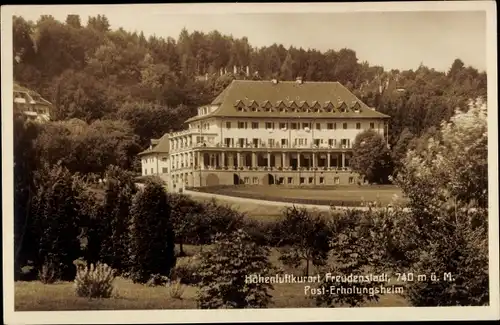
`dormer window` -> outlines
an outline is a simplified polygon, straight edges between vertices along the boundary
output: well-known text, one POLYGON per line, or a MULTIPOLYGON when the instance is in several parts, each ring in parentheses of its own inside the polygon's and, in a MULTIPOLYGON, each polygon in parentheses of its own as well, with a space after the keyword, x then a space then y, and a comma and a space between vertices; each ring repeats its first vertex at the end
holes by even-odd
POLYGON ((248 106, 252 112, 256 112, 259 111, 259 105, 253 100, 251 100, 248 106))
POLYGON ((331 101, 327 101, 326 103, 325 101, 325 106, 324 106, 326 111, 329 112, 334 112, 334 107, 331 101))
POLYGON ((272 108, 273 108, 271 103, 267 100, 263 102, 262 107, 264 110, 264 111, 268 112, 272 112, 272 108))
POLYGON ((360 111, 361 106, 360 106, 359 102, 356 102, 353 107, 354 111, 357 113, 361 112, 360 111))
POLYGON ((293 101, 290 101, 289 103, 289 107, 291 111, 295 112, 299 112, 300 110, 299 106, 293 101))
POLYGON ((277 107, 280 112, 287 112, 288 110, 287 106, 282 102, 284 101, 278 101, 277 103, 277 107))
POLYGON ((245 106, 241 100, 237 100, 235 104, 234 105, 239 112, 241 112, 245 111, 245 106))
POLYGON ((344 113, 347 112, 347 106, 344 101, 343 103, 342 101, 342 103, 339 108, 340 112, 344 113))
POLYGON ((321 105, 316 101, 314 101, 312 107, 313 111, 316 112, 321 112, 321 105))

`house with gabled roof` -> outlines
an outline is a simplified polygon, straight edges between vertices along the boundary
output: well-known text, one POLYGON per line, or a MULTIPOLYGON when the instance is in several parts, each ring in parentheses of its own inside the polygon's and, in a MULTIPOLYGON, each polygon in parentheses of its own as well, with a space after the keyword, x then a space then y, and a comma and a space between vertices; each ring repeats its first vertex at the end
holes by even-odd
POLYGON ((358 183, 359 177, 348 167, 352 152, 352 145, 357 134, 370 128, 387 138, 388 122, 389 117, 368 106, 339 82, 306 82, 298 79, 294 81, 268 81, 234 80, 209 104, 198 108, 198 114, 187 120, 188 129, 166 135, 168 142, 166 160, 170 165, 164 169, 154 168, 153 161, 143 163, 143 174, 153 170, 167 178, 175 188, 246 184, 275 185, 329 185, 358 183))
POLYGON ((51 116, 51 111, 53 107, 52 103, 45 99, 38 93, 30 89, 21 86, 15 83, 13 89, 13 106, 15 112, 21 113, 30 119, 36 121, 42 122, 50 120, 51 116))

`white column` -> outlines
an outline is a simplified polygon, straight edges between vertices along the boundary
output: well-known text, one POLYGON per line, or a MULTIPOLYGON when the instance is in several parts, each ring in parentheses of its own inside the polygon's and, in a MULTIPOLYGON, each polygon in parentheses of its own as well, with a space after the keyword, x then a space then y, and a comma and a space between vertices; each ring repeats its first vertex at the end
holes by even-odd
POLYGON ((270 168, 271 164, 270 166, 271 162, 271 155, 268 151, 267 156, 267 167, 270 168))
POLYGON ((301 153, 297 152, 297 168, 300 168, 300 154, 301 153))
POLYGON ((223 150, 221 153, 221 167, 224 167, 225 165, 225 153, 223 150))
POLYGON ((345 166, 345 153, 342 153, 342 168, 346 167, 345 166))
POLYGON ((315 168, 316 166, 316 153, 313 152, 312 155, 312 167, 315 168))
POLYGON ((284 151, 282 154, 282 168, 286 167, 285 162, 286 155, 284 151))
POLYGON ((256 153, 254 152, 252 152, 252 167, 256 167, 257 166, 256 161, 256 153))
POLYGON ((240 167, 242 166, 241 161, 241 153, 239 152, 237 152, 237 166, 240 167))
POLYGON ((330 158, 330 154, 328 151, 327 156, 327 167, 330 168, 330 162, 331 156, 330 158))

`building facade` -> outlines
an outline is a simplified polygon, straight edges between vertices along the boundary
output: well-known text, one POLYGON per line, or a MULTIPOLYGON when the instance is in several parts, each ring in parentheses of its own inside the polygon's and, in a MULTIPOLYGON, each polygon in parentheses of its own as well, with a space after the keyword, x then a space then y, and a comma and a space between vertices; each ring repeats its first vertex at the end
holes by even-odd
POLYGON ((51 111, 53 106, 50 102, 43 98, 36 92, 16 84, 14 84, 13 95, 13 103, 15 111, 20 112, 26 116, 30 119, 41 122, 49 121, 51 117, 51 111))
POLYGON ((143 175, 155 174, 167 181, 168 187, 175 188, 246 184, 275 185, 329 185, 358 183, 359 177, 349 168, 353 142, 356 135, 370 128, 387 138, 389 117, 369 107, 338 82, 304 82, 299 79, 295 81, 258 81, 234 80, 210 105, 199 107, 197 115, 187 120, 188 129, 161 137, 165 143, 159 153, 161 139, 142 154, 143 175))

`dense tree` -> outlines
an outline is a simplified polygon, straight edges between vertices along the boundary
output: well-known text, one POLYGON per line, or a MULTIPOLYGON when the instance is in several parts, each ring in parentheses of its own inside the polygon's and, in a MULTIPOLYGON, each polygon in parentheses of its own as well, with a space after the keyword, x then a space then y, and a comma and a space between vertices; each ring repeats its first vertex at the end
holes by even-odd
POLYGON ((172 193, 168 193, 168 201, 171 208, 171 218, 176 240, 179 245, 179 256, 184 256, 185 254, 183 244, 190 241, 191 243, 196 244, 198 240, 192 240, 198 238, 199 234, 205 232, 200 227, 201 216, 203 212, 203 209, 201 204, 182 194, 172 193))
POLYGON ((171 269, 175 266, 174 235, 170 218, 171 208, 167 200, 167 196, 163 184, 154 180, 150 180, 134 197, 131 210, 132 223, 131 234, 131 276, 134 282, 145 283, 154 275, 169 276, 171 269))
POLYGON ((394 164, 394 168, 397 172, 401 166, 401 160, 405 157, 410 145, 411 140, 415 137, 414 136, 406 127, 400 135, 398 140, 396 144, 392 149, 392 160, 394 164))
POLYGON ((430 280, 413 284, 407 289, 408 297, 412 304, 419 306, 428 306, 481 305, 488 304, 488 204, 487 123, 486 106, 482 101, 472 102, 468 112, 457 112, 449 123, 443 123, 438 133, 439 137, 429 137, 419 150, 410 150, 403 161, 403 167, 396 180, 409 200, 410 214, 400 231, 409 243, 417 243, 405 251, 412 272, 422 272, 430 266, 436 274, 452 273, 454 280, 442 279, 438 282, 430 280))
POLYGON ((198 285, 200 289, 197 298, 198 306, 203 309, 234 308, 258 308, 267 307, 271 298, 269 291, 273 289, 271 284, 257 281, 253 282, 247 281, 247 278, 255 275, 270 276, 273 270, 268 258, 268 248, 259 246, 251 241, 247 234, 241 230, 229 234, 216 236, 213 247, 202 253, 198 274, 202 278, 198 285))
POLYGON ((285 60, 282 65, 280 69, 280 75, 281 79, 286 80, 292 80, 293 78, 293 68, 294 62, 290 53, 288 53, 285 60))
POLYGON ((68 170, 56 164, 53 168, 41 170, 38 179, 37 192, 33 204, 35 219, 33 225, 35 236, 38 240, 38 253, 35 263, 37 270, 43 274, 47 272, 52 273, 51 280, 59 279, 67 281, 73 280, 76 272, 73 262, 81 256, 81 250, 79 238, 81 229, 82 217, 78 198, 83 190, 83 186, 75 180, 68 170))
POLYGON ((328 243, 330 238, 330 232, 325 220, 321 216, 313 215, 306 209, 293 207, 294 208, 286 208, 283 214, 283 218, 279 223, 276 229, 280 232, 279 236, 281 239, 280 245, 287 245, 282 250, 281 261, 288 265, 299 266, 305 261, 306 264, 304 272, 307 277, 309 274, 311 265, 318 266, 324 265, 330 248, 328 243))
MULTIPOLYGON (((375 238, 381 234, 386 234, 387 230, 382 228, 378 229, 374 227, 376 219, 371 214, 357 210, 347 210, 339 213, 335 213, 331 219, 330 226, 332 232, 332 236, 329 242, 330 248, 330 262, 321 269, 321 274, 329 273, 341 276, 347 276, 355 274, 361 274, 365 271, 367 266, 371 267, 371 272, 376 275, 379 271, 383 261, 380 247, 374 245, 375 238)), ((379 299, 379 293, 375 291, 375 287, 381 283, 364 281, 348 283, 353 288, 351 292, 347 293, 342 293, 330 290, 333 286, 338 289, 343 286, 331 278, 323 277, 318 287, 332 294, 324 295, 316 295, 316 301, 317 305, 335 306, 346 305, 353 307, 358 306, 368 301, 375 301, 379 299)), ((390 237, 385 236, 381 242, 385 243, 390 237)))
POLYGON ((71 14, 69 15, 67 15, 66 21, 65 21, 67 25, 71 26, 75 28, 80 28, 82 27, 80 17, 79 15, 71 14))
POLYGON ((372 130, 367 130, 357 135, 353 145, 353 155, 350 162, 352 168, 363 176, 370 182, 387 183, 388 179, 392 172, 392 162, 389 149, 387 147, 386 142, 381 135, 372 130))
POLYGON ((33 214, 30 209, 32 199, 36 191, 34 181, 35 172, 39 164, 34 142, 39 132, 39 128, 38 124, 28 121, 25 117, 15 114, 13 126, 14 134, 14 198, 14 239, 15 263, 16 277, 21 267, 26 264, 29 260, 33 260, 36 254, 36 240, 31 232, 33 223, 33 214))
POLYGON ((98 216, 100 228, 100 262, 105 263, 120 273, 128 271, 130 254, 130 210, 132 203, 132 198, 136 191, 135 185, 133 181, 133 177, 126 172, 115 166, 110 166, 106 171, 106 180, 105 191, 102 214, 98 216))

